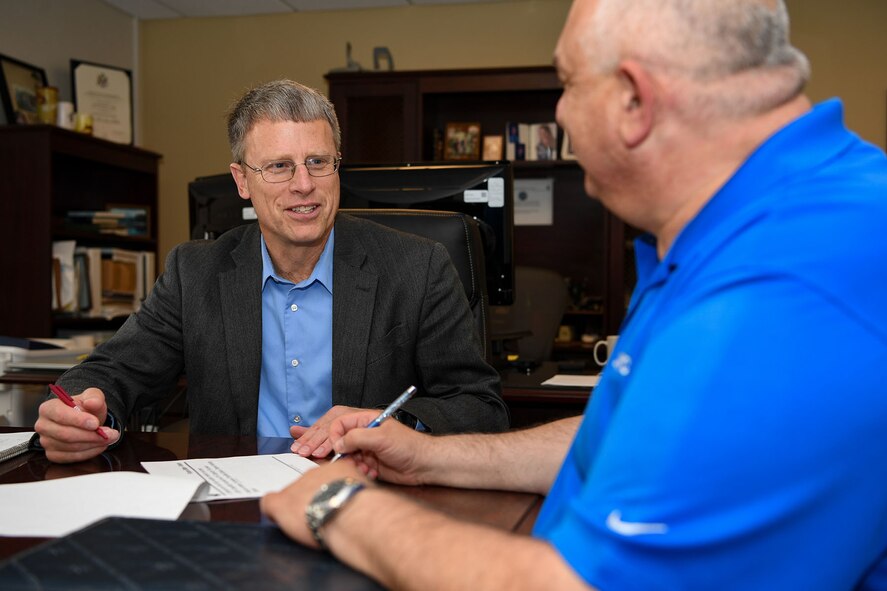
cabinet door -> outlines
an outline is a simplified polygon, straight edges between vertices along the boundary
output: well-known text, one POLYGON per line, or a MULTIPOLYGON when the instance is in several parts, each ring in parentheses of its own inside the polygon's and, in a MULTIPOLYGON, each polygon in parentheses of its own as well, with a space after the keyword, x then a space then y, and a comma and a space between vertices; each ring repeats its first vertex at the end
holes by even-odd
POLYGON ((335 106, 342 130, 343 160, 354 163, 383 163, 415 161, 419 159, 417 100, 416 84, 412 81, 380 82, 340 82, 330 78, 330 97, 335 106))

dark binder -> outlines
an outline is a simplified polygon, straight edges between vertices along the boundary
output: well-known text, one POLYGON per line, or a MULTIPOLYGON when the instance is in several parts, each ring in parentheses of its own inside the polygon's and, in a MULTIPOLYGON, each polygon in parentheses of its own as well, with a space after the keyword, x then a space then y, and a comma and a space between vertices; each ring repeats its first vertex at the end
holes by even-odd
POLYGON ((0 563, 0 589, 12 591, 25 590, 108 590, 112 589, 209 591, 251 589, 366 591, 382 589, 374 581, 343 564, 328 554, 306 548, 290 540, 277 527, 254 524, 186 521, 167 521, 113 517, 105 519, 76 532, 24 551, 0 563))
POLYGON ((23 349, 32 350, 62 349, 65 347, 58 345, 37 340, 0 335, 0 346, 15 347, 23 349))

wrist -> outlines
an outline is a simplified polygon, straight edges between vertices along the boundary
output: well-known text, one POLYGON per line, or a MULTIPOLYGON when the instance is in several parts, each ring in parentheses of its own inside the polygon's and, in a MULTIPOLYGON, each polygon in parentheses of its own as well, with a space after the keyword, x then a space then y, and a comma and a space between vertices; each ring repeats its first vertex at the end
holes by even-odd
POLYGON ((327 550, 327 546, 324 534, 324 527, 330 524, 343 509, 354 500, 358 493, 365 489, 365 484, 356 479, 348 477, 334 480, 324 484, 320 487, 305 509, 306 523, 310 532, 321 549, 327 550))

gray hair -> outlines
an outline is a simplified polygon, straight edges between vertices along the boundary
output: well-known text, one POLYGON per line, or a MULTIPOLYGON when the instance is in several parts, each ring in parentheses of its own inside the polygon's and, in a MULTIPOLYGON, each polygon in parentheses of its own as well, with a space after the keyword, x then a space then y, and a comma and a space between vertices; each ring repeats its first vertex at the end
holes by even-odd
POLYGON ((244 139, 249 130, 258 122, 263 120, 280 121, 310 122, 320 120, 326 120, 331 128, 337 153, 341 151, 341 134, 336 114, 332 104, 321 92, 290 80, 283 79, 266 83, 250 90, 234 103, 227 116, 228 138, 234 162, 241 163, 244 157, 244 139))
POLYGON ((741 114, 764 111, 797 96, 803 89, 810 75, 809 61, 789 40, 789 17, 783 0, 600 0, 593 18, 591 35, 586 38, 594 47, 585 47, 601 71, 612 71, 621 59, 634 58, 694 83, 697 96, 689 98, 694 108, 713 109, 741 114), (743 81, 732 85, 729 93, 705 88, 732 78, 743 81), (758 76, 761 84, 753 84, 749 75, 758 76))

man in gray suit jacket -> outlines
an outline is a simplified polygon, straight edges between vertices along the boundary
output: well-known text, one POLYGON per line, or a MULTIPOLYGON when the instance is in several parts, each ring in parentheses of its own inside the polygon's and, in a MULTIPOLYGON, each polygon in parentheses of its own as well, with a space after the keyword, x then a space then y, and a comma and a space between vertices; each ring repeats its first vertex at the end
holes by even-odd
POLYGON ((501 397, 497 373, 483 359, 481 344, 459 280, 443 245, 339 213, 339 130, 332 104, 318 92, 283 79, 252 89, 233 106, 227 129, 234 159, 230 169, 243 199, 251 199, 259 224, 237 227, 214 240, 182 243, 169 254, 164 272, 140 310, 86 361, 65 374, 58 383, 75 394, 81 414, 53 399, 43 404, 35 427, 49 459, 60 462, 77 461, 97 455, 120 437, 119 422, 141 408, 163 399, 183 373, 187 376, 191 432, 294 437, 293 452, 320 457, 329 454, 328 427, 334 418, 355 410, 383 407, 412 383, 420 389, 398 418, 411 425, 438 433, 507 429, 508 413, 501 397), (101 425, 109 441, 94 432, 101 425))

